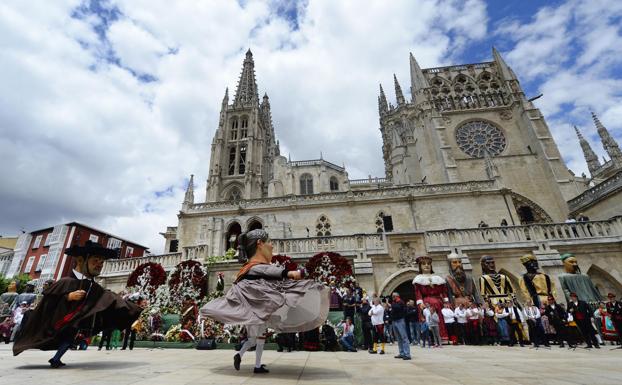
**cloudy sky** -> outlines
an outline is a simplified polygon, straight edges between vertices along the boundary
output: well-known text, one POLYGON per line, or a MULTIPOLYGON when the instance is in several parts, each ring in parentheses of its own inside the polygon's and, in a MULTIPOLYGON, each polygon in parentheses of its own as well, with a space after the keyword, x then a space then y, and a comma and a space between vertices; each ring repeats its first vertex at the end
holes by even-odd
POLYGON ((384 175, 377 112, 378 82, 382 83, 393 101, 392 77, 395 72, 405 92, 409 91, 409 51, 414 54, 423 68, 491 60, 491 46, 496 46, 518 75, 528 96, 545 95, 536 104, 544 113, 569 167, 579 174, 587 170, 571 125, 579 125, 599 155, 605 155, 588 113, 592 109, 622 143, 622 2, 602 0, 569 1, 495 0, 440 1, 252 1, 78 0, 32 1, 8 0, 0 2, 0 177, 0 234, 7 236, 75 219, 147 245, 155 252, 163 251, 163 238, 157 233, 175 224, 189 175, 195 173, 197 201, 203 201, 211 144, 225 87, 234 91, 246 49, 253 49, 259 88, 270 96, 274 125, 283 153, 295 160, 323 158, 347 167, 351 178, 384 175))

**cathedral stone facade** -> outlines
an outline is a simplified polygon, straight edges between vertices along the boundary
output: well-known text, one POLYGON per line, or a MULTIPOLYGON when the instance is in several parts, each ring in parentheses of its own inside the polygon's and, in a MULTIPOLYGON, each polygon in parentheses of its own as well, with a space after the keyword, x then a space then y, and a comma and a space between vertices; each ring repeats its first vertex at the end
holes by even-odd
MULTIPOLYGON (((233 99, 226 90, 213 143, 204 203, 195 201, 194 181, 191 177, 176 227, 169 227, 164 233, 166 254, 185 259, 221 255, 235 244, 238 233, 258 228, 269 231, 276 251, 303 260, 322 250, 336 251, 352 259, 358 280, 369 291, 408 290, 409 283, 418 272, 413 259, 420 254, 432 255, 436 272, 447 272, 447 254, 459 253, 466 267, 480 274, 479 258, 487 253, 498 258, 497 266, 515 280, 524 272, 518 256, 533 251, 550 274, 561 273, 559 253, 570 251, 576 253, 584 271, 590 271, 603 290, 622 292, 621 225, 619 218, 597 212, 599 231, 578 232, 563 222, 591 199, 575 202, 572 211, 568 202, 591 192, 597 185, 617 176, 622 167, 618 146, 595 116, 597 129, 612 160, 602 166, 583 137, 579 137, 593 178, 575 176, 567 167, 542 114, 525 95, 516 75, 494 48, 489 62, 423 69, 410 54, 410 99, 406 99, 398 78, 394 77, 396 105, 389 103, 381 85, 378 98, 379 121, 385 176, 352 181, 345 168, 324 159, 293 161, 281 155, 267 94, 260 100, 251 50, 246 53, 239 82, 233 99), (483 221, 489 227, 477 227, 483 221)), ((233 273, 238 267, 231 263, 218 268, 233 273)), ((608 197, 603 207, 617 204, 608 197)))

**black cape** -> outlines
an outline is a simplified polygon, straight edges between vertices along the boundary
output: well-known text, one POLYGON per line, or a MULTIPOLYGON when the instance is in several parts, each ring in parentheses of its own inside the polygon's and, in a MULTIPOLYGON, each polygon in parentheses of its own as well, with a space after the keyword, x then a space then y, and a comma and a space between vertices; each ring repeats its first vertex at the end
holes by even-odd
POLYGON ((17 355, 27 349, 53 350, 57 349, 61 341, 73 338, 80 329, 94 334, 106 328, 119 329, 126 329, 139 317, 142 310, 139 306, 104 288, 95 282, 87 279, 81 280, 73 276, 60 279, 46 290, 41 301, 35 309, 25 313, 21 328, 13 347, 13 354, 17 355), (81 301, 67 301, 68 293, 82 289, 88 293, 85 299, 81 301), (82 308, 64 326, 59 328, 58 322, 79 307, 83 303, 82 308))

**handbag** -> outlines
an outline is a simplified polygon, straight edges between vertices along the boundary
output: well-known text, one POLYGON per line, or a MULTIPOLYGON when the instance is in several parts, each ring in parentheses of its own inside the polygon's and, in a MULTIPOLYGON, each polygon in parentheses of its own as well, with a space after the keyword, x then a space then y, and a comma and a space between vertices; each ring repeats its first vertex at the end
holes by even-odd
POLYGON ((198 350, 212 350, 216 349, 217 345, 215 339, 211 338, 206 338, 199 340, 199 341, 196 346, 197 351, 198 350))

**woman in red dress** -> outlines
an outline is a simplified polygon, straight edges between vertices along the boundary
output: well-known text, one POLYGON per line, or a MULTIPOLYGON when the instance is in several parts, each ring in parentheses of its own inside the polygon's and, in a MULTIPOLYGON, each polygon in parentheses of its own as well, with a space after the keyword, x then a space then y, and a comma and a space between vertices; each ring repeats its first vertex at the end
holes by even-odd
MULTIPOLYGON (((415 277, 413 281, 414 288, 417 304, 428 303, 436 309, 439 315, 442 311, 443 303, 448 300, 448 294, 445 279, 438 275, 435 275, 432 268, 432 259, 428 256, 421 256, 416 259, 419 267, 420 274, 415 277)), ((439 324, 440 334, 443 341, 447 341, 448 335, 444 321, 441 316, 439 324)))

